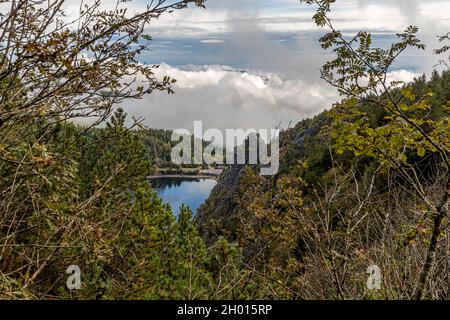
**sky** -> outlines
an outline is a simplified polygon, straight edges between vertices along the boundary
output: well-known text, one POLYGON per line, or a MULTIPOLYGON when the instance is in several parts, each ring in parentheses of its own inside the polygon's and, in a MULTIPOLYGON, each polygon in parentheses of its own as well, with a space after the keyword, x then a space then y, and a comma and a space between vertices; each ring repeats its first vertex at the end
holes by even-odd
MULTIPOLYGON (((129 101, 123 106, 130 115, 145 117, 144 124, 150 127, 175 129, 180 128, 191 130, 194 121, 202 120, 205 128, 231 129, 235 128, 254 129, 293 125, 304 118, 313 116, 330 107, 339 97, 335 91, 319 77, 319 67, 333 56, 319 48, 318 39, 327 31, 317 27, 311 19, 315 9, 297 0, 207 0, 205 9, 192 7, 164 15, 150 25, 148 31, 154 37, 148 51, 140 57, 142 63, 161 64, 156 76, 169 75, 178 80, 174 88, 175 94, 156 93, 138 101, 129 101)), ((386 47, 395 40, 395 34, 402 31, 411 24, 421 27, 419 36, 428 46, 426 51, 411 50, 401 57, 392 70, 391 77, 396 80, 409 81, 423 73, 430 73, 438 58, 431 53, 438 46, 437 37, 450 31, 450 0, 336 0, 331 17, 336 27, 348 36, 360 30, 373 32, 376 46, 386 47)), ((135 4, 135 10, 144 5, 146 1, 138 0, 135 4)))

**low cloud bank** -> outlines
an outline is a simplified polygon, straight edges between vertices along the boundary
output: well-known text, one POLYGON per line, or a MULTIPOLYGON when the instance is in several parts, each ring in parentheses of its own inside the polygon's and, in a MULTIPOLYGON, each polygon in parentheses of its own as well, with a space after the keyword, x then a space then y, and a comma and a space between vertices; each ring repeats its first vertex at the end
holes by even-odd
MULTIPOLYGON (((161 78, 168 75, 177 80, 174 96, 159 92, 148 96, 143 100, 129 101, 123 106, 130 115, 145 117, 145 125, 152 127, 176 129, 181 128, 192 130, 193 122, 200 119, 207 128, 217 128, 223 130, 227 128, 237 128, 250 129, 269 128, 279 125, 286 127, 292 125, 305 118, 313 116, 328 108, 339 99, 337 92, 326 83, 309 82, 305 79, 299 78, 287 79, 278 74, 234 69, 227 66, 194 66, 174 67, 163 63, 156 71, 156 77, 161 78)), ((419 74, 406 70, 397 70, 390 74, 389 79, 408 82, 414 79, 419 74)))

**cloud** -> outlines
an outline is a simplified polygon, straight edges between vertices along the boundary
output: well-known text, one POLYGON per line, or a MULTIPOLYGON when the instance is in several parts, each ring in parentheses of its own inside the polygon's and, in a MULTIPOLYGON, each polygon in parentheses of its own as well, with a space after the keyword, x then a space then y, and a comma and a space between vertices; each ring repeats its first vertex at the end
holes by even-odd
MULTIPOLYGON (((177 11, 170 15, 165 15, 151 26, 150 31, 156 39, 161 38, 179 41, 180 46, 173 45, 170 50, 155 46, 152 63, 163 61, 178 65, 189 63, 202 64, 221 64, 286 73, 289 78, 294 73, 300 74, 308 81, 318 81, 317 70, 324 62, 330 59, 322 50, 318 44, 318 38, 327 31, 316 26, 313 21, 314 7, 300 4, 298 0, 208 0, 207 9, 193 8, 186 10, 177 11), (215 46, 207 44, 225 44, 215 46)), ((400 57, 399 68, 412 69, 422 72, 429 70, 436 64, 439 58, 432 55, 432 50, 438 46, 436 35, 445 33, 450 30, 450 18, 447 13, 450 9, 450 2, 441 0, 402 0, 398 1, 386 0, 341 0, 334 3, 331 15, 337 29, 350 36, 361 30, 369 31, 374 34, 375 45, 385 48, 395 41, 395 34, 402 31, 412 23, 421 27, 419 38, 429 45, 426 52, 409 51, 400 57)))
POLYGON ((205 39, 200 41, 201 43, 210 44, 221 44, 225 42, 224 40, 220 39, 205 39))
POLYGON ((182 69, 163 64, 156 71, 157 78, 169 75, 177 80, 174 95, 167 95, 163 93, 156 93, 136 102, 130 101, 124 106, 129 114, 142 116, 146 118, 146 125, 159 128, 185 128, 191 131, 194 121, 199 120, 204 122, 205 127, 223 129, 230 128, 256 129, 269 128, 280 123, 285 127, 291 122, 295 123, 306 117, 310 117, 331 105, 337 95, 333 90, 325 86, 315 86, 299 79, 284 79, 278 75, 238 70, 225 66, 187 66, 182 69))
MULTIPOLYGON (((233 31, 233 25, 239 23, 244 27, 241 31, 258 23, 264 32, 291 32, 316 31, 320 29, 313 23, 312 18, 314 7, 302 4, 297 0, 272 1, 268 0, 248 0, 244 1, 234 0, 207 0, 207 9, 193 8, 187 10, 177 11, 172 14, 161 17, 154 26, 154 30, 163 35, 176 37, 205 36, 216 34, 226 34, 233 31)), ((450 9, 450 2, 446 0, 341 0, 334 3, 331 15, 341 30, 346 31, 365 29, 371 31, 387 31, 396 32, 402 30, 411 24, 423 25, 432 22, 437 29, 448 29, 450 25, 450 20, 447 13, 450 9)))
POLYGON ((387 78, 387 83, 394 81, 400 81, 404 83, 408 83, 413 81, 415 78, 419 78, 422 74, 407 70, 396 70, 388 73, 387 78))
MULTIPOLYGON (((206 3, 207 9, 199 8, 192 5, 187 9, 176 10, 169 14, 164 14, 157 20, 152 21, 148 30, 157 37, 171 37, 175 38, 192 37, 201 37, 205 38, 216 35, 224 35, 233 31, 231 21, 239 22, 243 27, 259 24, 262 30, 266 32, 291 32, 316 31, 320 29, 313 23, 312 18, 314 7, 301 4, 299 0, 208 0, 206 3)), ((450 24, 448 13, 450 9, 450 4, 448 0, 339 0, 333 6, 332 15, 341 30, 345 31, 360 29, 398 31, 403 29, 410 24, 424 25, 432 22, 436 29, 449 28, 450 24)), ((127 8, 129 14, 139 12, 145 9, 148 2, 143 0, 132 0, 130 8, 130 3, 120 3, 118 8, 127 8)), ((71 1, 63 5, 68 20, 74 19, 79 16, 80 1, 71 1)), ((114 9, 117 4, 117 0, 101 0, 101 9, 108 10, 114 9)), ((84 0, 84 4, 92 4, 96 0, 84 0)))
MULTIPOLYGON (((193 126, 193 121, 202 120, 205 128, 217 128, 222 130, 239 128, 246 129, 268 129, 281 123, 283 127, 287 127, 290 123, 294 124, 303 119, 314 115, 328 108, 339 99, 338 93, 325 83, 315 83, 296 78, 288 79, 274 73, 238 70, 227 66, 196 66, 192 65, 181 68, 174 67, 163 63, 155 72, 158 79, 168 75, 176 79, 175 95, 169 95, 159 92, 148 96, 142 100, 136 101, 129 101, 123 106, 130 115, 141 116, 145 118, 145 125, 158 128, 169 128, 173 129, 184 128, 191 131, 193 126)), ((395 80, 409 81, 418 75, 410 71, 403 70, 390 73, 389 80, 395 80)))

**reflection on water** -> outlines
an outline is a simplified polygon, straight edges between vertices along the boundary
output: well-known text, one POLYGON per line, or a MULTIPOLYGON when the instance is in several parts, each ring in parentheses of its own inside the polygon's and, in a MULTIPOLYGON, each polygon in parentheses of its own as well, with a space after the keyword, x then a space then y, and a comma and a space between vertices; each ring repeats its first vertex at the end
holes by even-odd
POLYGON ((183 204, 187 205, 195 213, 200 206, 208 197, 211 191, 217 182, 211 179, 156 179, 151 181, 152 186, 157 190, 158 196, 162 198, 164 203, 170 204, 171 207, 175 215, 178 215, 180 206, 183 204))

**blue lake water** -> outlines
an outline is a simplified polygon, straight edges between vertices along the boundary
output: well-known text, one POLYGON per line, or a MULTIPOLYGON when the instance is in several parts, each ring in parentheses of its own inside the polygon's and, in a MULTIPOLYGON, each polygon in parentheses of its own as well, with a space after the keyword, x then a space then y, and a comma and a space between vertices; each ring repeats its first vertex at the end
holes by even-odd
POLYGON ((183 204, 188 205, 194 214, 195 214, 197 210, 205 201, 209 196, 211 191, 217 183, 215 180, 209 179, 160 179, 152 181, 152 185, 157 189, 158 196, 162 198, 163 202, 170 205, 175 215, 178 215, 180 206, 183 204))

